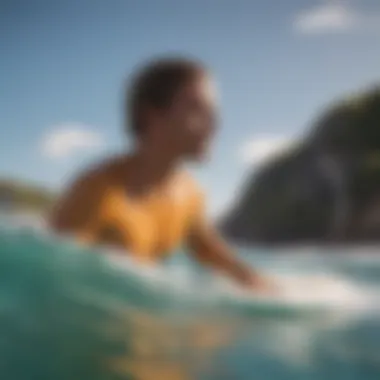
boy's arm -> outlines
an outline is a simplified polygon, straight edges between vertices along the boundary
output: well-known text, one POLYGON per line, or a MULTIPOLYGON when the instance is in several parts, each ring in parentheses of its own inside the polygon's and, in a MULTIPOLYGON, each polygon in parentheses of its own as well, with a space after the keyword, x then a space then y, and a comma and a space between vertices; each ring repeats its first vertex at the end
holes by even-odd
POLYGON ((201 200, 198 204, 197 214, 192 225, 188 239, 188 246, 194 256, 200 261, 222 271, 242 284, 247 286, 260 288, 266 285, 266 281, 257 273, 247 265, 240 261, 215 228, 206 220, 203 209, 203 201, 201 200))
POLYGON ((198 225, 193 228, 188 239, 188 245, 191 252, 198 260, 217 269, 222 271, 242 284, 246 285, 250 285, 254 283, 256 277, 256 273, 246 265, 238 260, 229 247, 212 226, 202 226, 198 225))

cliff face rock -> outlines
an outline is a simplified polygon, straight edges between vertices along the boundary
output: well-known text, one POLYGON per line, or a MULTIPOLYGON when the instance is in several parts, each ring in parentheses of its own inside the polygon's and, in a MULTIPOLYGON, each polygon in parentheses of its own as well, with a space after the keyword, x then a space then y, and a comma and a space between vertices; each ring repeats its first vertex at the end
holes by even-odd
POLYGON ((357 96, 345 100, 335 105, 325 112, 314 124, 306 137, 298 142, 294 148, 274 158, 249 178, 235 206, 221 223, 221 229, 227 237, 241 243, 300 243, 347 242, 371 240, 380 240, 380 88, 375 88, 357 96))

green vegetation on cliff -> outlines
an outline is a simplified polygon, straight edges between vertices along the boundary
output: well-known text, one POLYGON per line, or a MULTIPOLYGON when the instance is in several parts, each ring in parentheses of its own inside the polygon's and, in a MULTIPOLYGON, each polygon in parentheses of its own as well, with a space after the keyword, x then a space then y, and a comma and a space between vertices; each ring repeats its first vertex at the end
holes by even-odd
POLYGON ((233 239, 247 243, 274 242, 341 241, 371 239, 380 240, 380 213, 380 87, 376 87, 361 94, 349 97, 333 105, 316 121, 309 134, 297 144, 294 150, 287 151, 271 160, 250 178, 236 207, 222 222, 221 226, 227 236, 233 239))

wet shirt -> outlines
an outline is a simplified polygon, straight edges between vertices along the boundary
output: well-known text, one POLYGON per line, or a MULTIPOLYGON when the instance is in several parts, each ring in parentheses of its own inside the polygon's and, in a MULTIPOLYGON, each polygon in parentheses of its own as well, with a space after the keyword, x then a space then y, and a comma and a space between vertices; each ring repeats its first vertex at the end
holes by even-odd
POLYGON ((170 180, 162 187, 138 197, 129 196, 126 190, 126 179, 128 175, 128 165, 122 160, 115 159, 85 173, 76 180, 58 203, 53 213, 51 221, 52 226, 56 231, 70 233, 85 243, 110 245, 120 248, 142 260, 154 261, 164 257, 184 242, 192 228, 202 217, 203 211, 203 198, 201 193, 190 176, 183 172, 174 174, 170 180))

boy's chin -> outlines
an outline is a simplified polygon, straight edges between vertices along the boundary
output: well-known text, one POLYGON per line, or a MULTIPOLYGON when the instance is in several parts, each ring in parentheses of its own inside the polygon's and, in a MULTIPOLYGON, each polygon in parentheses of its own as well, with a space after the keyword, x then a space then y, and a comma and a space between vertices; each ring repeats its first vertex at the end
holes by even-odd
POLYGON ((188 156, 189 161, 200 164, 209 161, 210 157, 210 152, 201 150, 203 151, 200 151, 194 152, 188 156))

